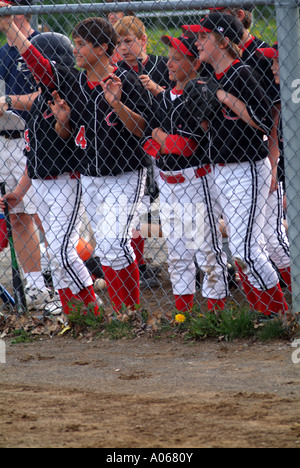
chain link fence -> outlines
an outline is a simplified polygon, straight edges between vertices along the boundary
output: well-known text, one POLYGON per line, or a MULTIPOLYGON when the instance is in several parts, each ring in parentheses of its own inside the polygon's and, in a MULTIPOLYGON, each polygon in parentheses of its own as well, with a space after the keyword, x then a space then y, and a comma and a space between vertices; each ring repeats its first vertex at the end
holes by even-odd
POLYGON ((299 128, 298 110, 299 16, 298 6, 281 7, 270 2, 133 2, 62 2, 21 0, 3 3, 1 12, 0 87, 0 179, 2 190, 0 225, 1 242, 0 265, 2 330, 12 318, 22 327, 34 317, 51 327, 51 320, 65 322, 67 315, 79 305, 106 320, 136 313, 147 314, 147 323, 152 324, 163 319, 171 320, 194 309, 201 313, 214 313, 227 308, 254 310, 265 319, 299 312, 299 277, 298 180, 300 169, 297 156, 299 128))

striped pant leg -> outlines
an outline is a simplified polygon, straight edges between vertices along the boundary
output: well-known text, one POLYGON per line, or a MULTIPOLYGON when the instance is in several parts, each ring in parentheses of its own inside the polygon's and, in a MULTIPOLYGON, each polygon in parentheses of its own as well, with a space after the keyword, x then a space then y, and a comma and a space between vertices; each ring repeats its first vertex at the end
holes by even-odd
POLYGON ((280 183, 278 188, 276 191, 269 194, 266 205, 266 219, 263 232, 266 243, 266 248, 272 261, 279 270, 287 268, 290 266, 290 259, 289 242, 286 230, 284 224, 283 195, 282 183, 280 183))
POLYGON ((228 280, 227 256, 223 249, 222 237, 219 226, 219 221, 222 214, 222 210, 219 193, 215 181, 214 171, 201 178, 204 207, 204 243, 198 251, 196 256, 198 264, 204 273, 202 292, 203 297, 214 299, 222 299, 230 295, 228 280))
MULTIPOLYGON (((168 266, 174 294, 179 295, 193 294, 195 290, 195 259, 205 275, 202 288, 203 297, 219 299, 228 296, 228 290, 226 264, 226 256, 222 249, 221 236, 217 223, 218 216, 216 195, 213 191, 214 179, 212 172, 198 178, 194 176, 179 184, 170 184, 162 180, 159 182, 160 194, 160 209, 162 228, 168 250, 168 266)), ((185 178, 188 171, 182 171, 185 178)))
POLYGON ((271 263, 267 252, 265 248, 265 243, 261 242, 262 235, 265 223, 265 217, 266 201, 269 193, 271 168, 268 158, 258 162, 230 164, 216 167, 216 182, 220 192, 220 197, 223 211, 226 217, 229 229, 229 243, 232 256, 242 268, 244 273, 248 276, 249 282, 259 290, 269 289, 275 286, 278 282, 278 276, 271 263))
POLYGON ((90 220, 92 229, 95 233, 96 245, 96 253, 99 257, 102 265, 111 267, 115 270, 120 270, 127 267, 135 261, 135 255, 131 243, 132 232, 135 226, 137 212, 140 205, 145 188, 146 174, 146 168, 136 171, 115 176, 90 177, 86 176, 82 176, 84 202, 87 213, 90 220))
POLYGON ((48 245, 48 251, 55 290, 69 288, 74 295, 83 289, 92 285, 92 280, 89 272, 84 263, 78 255, 76 248, 79 238, 83 212, 81 180, 77 179, 72 179, 67 175, 63 175, 54 180, 32 180, 36 191, 38 204, 38 212, 44 228, 48 245))

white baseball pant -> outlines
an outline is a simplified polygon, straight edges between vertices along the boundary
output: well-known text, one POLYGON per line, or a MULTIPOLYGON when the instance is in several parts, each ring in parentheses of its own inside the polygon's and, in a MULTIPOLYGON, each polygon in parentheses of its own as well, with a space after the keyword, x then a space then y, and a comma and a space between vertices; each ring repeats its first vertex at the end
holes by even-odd
POLYGON ((195 259, 201 269, 205 274, 202 287, 202 293, 203 297, 214 299, 222 299, 229 295, 227 279, 227 260, 226 255, 222 250, 222 240, 218 222, 221 212, 215 188, 213 171, 209 165, 202 168, 191 168, 185 169, 180 172, 161 172, 159 181, 160 199, 160 212, 163 234, 165 238, 168 251, 168 267, 174 295, 183 295, 194 294, 196 290, 195 278, 196 274, 195 259))
POLYGON ((266 248, 272 261, 279 270, 288 268, 290 265, 290 259, 289 242, 285 226, 284 227, 283 190, 282 183, 280 183, 277 190, 269 194, 266 206, 265 225, 263 230, 263 234, 266 242, 266 248))
POLYGON ((272 288, 278 284, 278 276, 271 263, 261 236, 265 226, 266 203, 269 193, 271 173, 271 166, 268 158, 261 161, 255 162, 232 163, 225 165, 216 165, 216 184, 219 190, 220 198, 229 237, 229 244, 232 256, 242 268, 252 285, 261 291, 272 288))
POLYGON ((83 289, 93 284, 90 274, 84 263, 79 256, 76 249, 80 236, 80 229, 84 207, 82 201, 82 191, 81 182, 79 178, 72 179, 69 174, 63 174, 52 180, 41 180, 33 179, 32 183, 36 191, 37 199, 38 212, 44 228, 48 245, 48 251, 53 279, 54 286, 55 290, 69 288, 74 295, 83 289))
POLYGON ((106 176, 98 177, 82 176, 83 193, 85 208, 93 230, 97 244, 95 252, 99 257, 102 265, 111 267, 115 270, 119 270, 127 267, 135 261, 135 256, 134 251, 131 245, 131 239, 133 230, 136 226, 136 218, 145 188, 146 174, 146 169, 121 174, 117 176, 106 176))

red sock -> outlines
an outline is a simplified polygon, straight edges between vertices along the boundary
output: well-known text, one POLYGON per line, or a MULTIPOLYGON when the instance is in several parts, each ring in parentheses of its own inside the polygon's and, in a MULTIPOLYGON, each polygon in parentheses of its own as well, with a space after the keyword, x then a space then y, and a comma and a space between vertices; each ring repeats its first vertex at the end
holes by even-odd
POLYGON ((250 284, 248 280, 247 275, 244 274, 241 267, 239 266, 237 262, 235 262, 240 278, 242 285, 248 301, 250 305, 253 310, 256 310, 259 299, 258 295, 256 293, 256 289, 250 284))
POLYGON ((140 277, 138 265, 136 261, 127 267, 123 269, 116 271, 119 278, 121 286, 120 292, 119 294, 122 300, 126 307, 133 307, 138 304, 139 304, 140 300, 140 290, 139 285, 140 277))
POLYGON ((288 306, 284 298, 284 296, 279 283, 276 286, 265 291, 260 291, 256 290, 259 297, 259 301, 258 306, 255 308, 265 315, 271 315, 271 313, 280 313, 284 314, 288 310, 288 306))
POLYGON ((137 263, 139 266, 145 264, 144 255, 144 250, 145 240, 137 230, 136 232, 131 240, 131 244, 133 248, 136 258, 137 263))
POLYGON ((194 294, 187 294, 185 295, 174 295, 175 299, 175 304, 176 310, 178 310, 180 312, 187 312, 191 310, 193 306, 194 294))
POLYGON ((287 286, 290 292, 292 292, 291 279, 291 271, 290 267, 288 267, 284 269, 279 269, 279 272, 284 282, 287 286))
POLYGON ((105 280, 107 284, 107 289, 109 294, 110 300, 114 308, 117 312, 120 311, 122 304, 122 298, 120 298, 120 294, 121 286, 120 280, 116 271, 110 267, 102 265, 102 269, 104 274, 105 280))
POLYGON ((67 315, 72 311, 68 303, 70 303, 75 296, 74 295, 70 289, 71 288, 65 288, 63 289, 58 289, 58 292, 62 306, 63 312, 67 315))
POLYGON ((208 311, 219 310, 224 310, 225 306, 225 298, 223 299, 214 299, 208 298, 207 303, 208 311))
POLYGON ((91 307, 91 303, 93 306, 93 311, 96 316, 99 315, 100 311, 98 306, 97 303, 95 293, 92 285, 90 286, 85 288, 80 291, 76 296, 79 300, 83 302, 86 307, 91 307))

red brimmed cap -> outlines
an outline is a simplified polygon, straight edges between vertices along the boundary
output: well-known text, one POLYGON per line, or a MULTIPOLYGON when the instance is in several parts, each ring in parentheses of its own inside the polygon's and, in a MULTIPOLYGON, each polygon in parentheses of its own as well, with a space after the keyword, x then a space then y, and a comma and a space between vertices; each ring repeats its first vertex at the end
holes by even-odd
POLYGON ((208 15, 202 19, 198 25, 183 25, 181 29, 185 32, 189 32, 195 34, 202 32, 215 32, 225 37, 228 37, 229 40, 239 45, 244 31, 244 28, 242 24, 237 18, 230 14, 223 13, 217 12, 213 12, 208 15))
POLYGON ((197 48, 195 44, 195 38, 188 37, 183 35, 177 38, 172 37, 167 35, 165 35, 161 37, 162 42, 167 45, 173 47, 180 52, 185 55, 195 57, 197 58, 199 54, 197 48))
POLYGON ((267 58, 277 58, 278 60, 278 43, 275 43, 272 47, 262 48, 257 49, 257 52, 261 54, 267 58))

